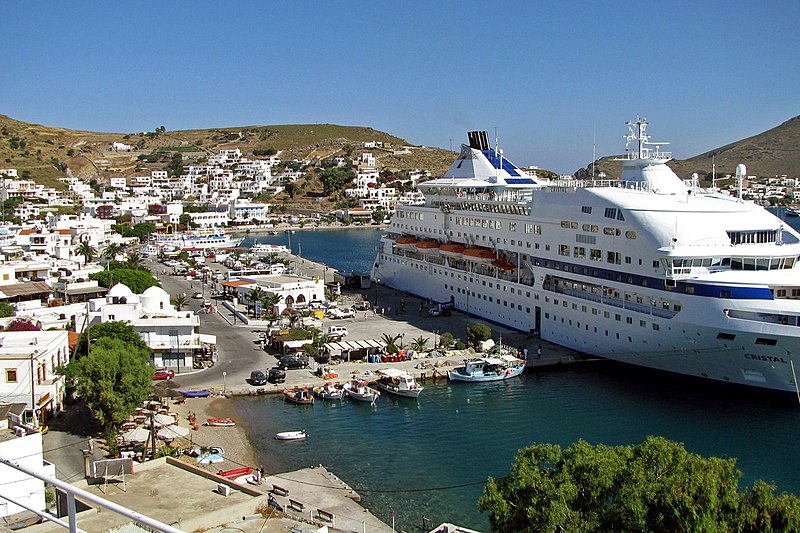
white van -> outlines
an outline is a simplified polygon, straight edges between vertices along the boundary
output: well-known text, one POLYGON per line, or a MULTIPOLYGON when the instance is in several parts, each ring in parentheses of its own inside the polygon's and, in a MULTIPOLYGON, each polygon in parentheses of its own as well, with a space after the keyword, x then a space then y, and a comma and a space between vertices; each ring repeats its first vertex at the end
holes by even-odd
POLYGON ((328 329, 328 335, 334 337, 343 337, 348 335, 348 331, 346 327, 342 326, 330 326, 328 329))

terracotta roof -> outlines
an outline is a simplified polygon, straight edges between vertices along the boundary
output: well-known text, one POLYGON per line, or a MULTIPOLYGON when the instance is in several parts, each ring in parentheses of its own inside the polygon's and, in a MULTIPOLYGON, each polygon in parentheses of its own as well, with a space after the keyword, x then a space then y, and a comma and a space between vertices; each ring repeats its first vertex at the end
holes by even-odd
POLYGON ((68 344, 70 349, 72 349, 77 345, 81 335, 80 333, 69 331, 68 334, 68 344))
POLYGON ((36 234, 37 232, 37 228, 28 228, 20 231, 19 235, 25 235, 36 234))
POLYGON ((56 230, 56 233, 63 235, 70 235, 71 233, 72 232, 68 229, 60 229, 56 230))
POLYGON ((251 281, 239 280, 235 280, 231 281, 223 282, 221 283, 223 286, 232 287, 236 287, 253 284, 253 282, 251 281))
POLYGON ((46 282, 25 282, 0 286, 0 295, 3 295, 7 298, 9 298, 21 295, 42 294, 49 294, 53 292, 53 290, 46 282))

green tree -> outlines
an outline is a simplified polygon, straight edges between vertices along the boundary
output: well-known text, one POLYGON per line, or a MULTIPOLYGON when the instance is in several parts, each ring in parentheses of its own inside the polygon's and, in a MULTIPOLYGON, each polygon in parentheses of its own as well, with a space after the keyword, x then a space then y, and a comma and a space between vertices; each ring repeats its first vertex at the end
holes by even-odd
POLYGON ((133 250, 128 252, 125 263, 125 268, 133 270, 139 270, 144 269, 144 257, 139 251, 133 250))
POLYGON ((294 182, 289 182, 284 185, 284 190, 289 196, 289 197, 293 199, 297 190, 297 184, 294 182))
POLYGON ((419 337, 412 339, 412 349, 418 352, 422 352, 426 350, 429 339, 423 336, 419 336, 419 337))
POLYGON ((172 299, 172 305, 174 305, 177 311, 181 311, 182 308, 188 304, 188 300, 186 296, 182 295, 178 295, 172 299))
POLYGON ((659 437, 648 437, 642 444, 635 446, 594 446, 582 441, 563 451, 556 445, 534 445, 520 451, 510 472, 500 479, 489 479, 478 505, 480 512, 488 512, 491 531, 499 532, 572 531, 797 531, 800 527, 800 499, 796 496, 772 496, 773 487, 758 482, 752 491, 736 492, 740 473, 735 466, 735 459, 706 458, 687 452, 681 444, 659 437))
POLYGON ((481 342, 485 341, 491 338, 492 331, 487 325, 478 323, 468 327, 466 331, 468 340, 473 347, 478 348, 481 342))
POLYGON ((89 279, 97 281, 100 286, 110 288, 113 284, 122 283, 128 287, 135 294, 142 294, 148 287, 155 286, 159 283, 148 270, 124 268, 118 268, 105 271, 97 272, 89 275, 89 279))
POLYGON ((179 226, 187 230, 189 229, 192 219, 191 215, 188 213, 184 213, 179 216, 179 226))
POLYGON ((97 256, 97 252, 96 248, 92 246, 89 242, 85 241, 79 244, 76 248, 75 253, 84 257, 86 263, 90 262, 97 256))
POLYGON ((262 297, 264 294, 263 288, 262 290, 260 286, 256 286, 249 290, 247 294, 248 306, 248 310, 251 304, 253 305, 253 313, 255 316, 255 303, 260 302, 262 297))
POLYGON ((388 333, 383 333, 381 337, 386 348, 386 353, 398 353, 399 349, 397 343, 402 337, 401 335, 392 335, 388 333))
POLYGON ((450 332, 442 332, 439 338, 439 346, 445 349, 447 349, 454 344, 455 340, 453 334, 450 332))
POLYGON ((320 179, 323 185, 323 191, 326 196, 329 196, 339 190, 352 181, 352 173, 346 169, 339 167, 325 169, 320 175, 320 179))
POLYGON ((132 326, 124 322, 118 321, 112 321, 95 325, 85 328, 79 339, 77 347, 77 352, 78 356, 83 356, 87 354, 87 335, 89 335, 93 342, 92 347, 94 347, 94 341, 100 338, 112 338, 117 339, 137 349, 148 350, 148 346, 141 338, 132 326))
POLYGON ((3 301, 4 302, 0 302, 0 318, 10 317, 13 316, 17 309, 11 304, 7 302, 3 301))
POLYGON ((277 294, 268 292, 263 290, 261 295, 260 300, 262 308, 262 315, 266 315, 273 314, 273 308, 280 303, 283 297, 277 294))
POLYGON ((122 253, 123 249, 122 245, 118 243, 108 243, 103 249, 101 253, 103 258, 109 261, 115 260, 118 255, 122 253))
POLYGON ((379 224, 383 222, 386 217, 386 214, 384 210, 380 209, 373 211, 372 216, 373 221, 379 224))
POLYGON ((92 345, 91 353, 87 356, 70 362, 66 367, 65 374, 67 378, 73 385, 77 394, 92 412, 103 428, 107 429, 123 421, 134 412, 136 407, 146 400, 152 389, 152 378, 153 368, 149 361, 149 351, 140 347, 127 343, 118 338, 103 337, 96 340, 92 345))
POLYGON ((156 229, 155 223, 147 222, 143 222, 135 225, 132 231, 132 235, 138 237, 140 241, 144 241, 148 238, 150 234, 155 233, 156 229))
POLYGON ((184 170, 182 156, 180 153, 175 153, 170 160, 166 167, 169 177, 178 177, 182 175, 184 170))

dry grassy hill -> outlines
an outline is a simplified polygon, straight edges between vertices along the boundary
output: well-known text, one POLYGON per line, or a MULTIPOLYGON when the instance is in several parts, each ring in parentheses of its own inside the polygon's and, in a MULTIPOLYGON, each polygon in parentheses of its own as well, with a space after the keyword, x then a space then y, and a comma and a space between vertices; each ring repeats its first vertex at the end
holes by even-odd
MULTIPOLYGON (((763 177, 782 175, 793 177, 800 177, 800 116, 791 119, 778 126, 760 134, 750 137, 684 160, 673 160, 668 163, 680 178, 689 179, 693 173, 697 173, 701 179, 711 180, 712 168, 712 156, 716 164, 718 178, 732 172, 739 163, 743 163, 747 166, 748 174, 763 177)), ((607 156, 595 162, 595 175, 603 171, 608 177, 616 178, 620 175, 622 164, 612 159, 621 156, 607 156)), ((591 177, 591 165, 576 172, 576 177, 591 177)))

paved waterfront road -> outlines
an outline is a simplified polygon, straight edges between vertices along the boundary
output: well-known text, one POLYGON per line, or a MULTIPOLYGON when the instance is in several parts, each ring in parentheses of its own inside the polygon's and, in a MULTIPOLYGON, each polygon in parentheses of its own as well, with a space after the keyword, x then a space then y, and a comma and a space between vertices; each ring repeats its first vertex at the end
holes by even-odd
MULTIPOLYGON (((216 335, 217 339, 218 362, 214 367, 195 372, 190 368, 181 368, 174 381, 181 389, 213 387, 221 389, 225 386, 229 388, 233 386, 240 387, 254 369, 265 369, 274 365, 275 359, 262 350, 256 342, 257 334, 252 327, 242 324, 232 324, 232 315, 223 306, 219 305, 219 313, 200 314, 200 331, 204 334, 216 335)), ((182 277, 158 274, 158 279, 162 282, 162 286, 172 297, 180 293, 186 293, 189 301, 188 309, 194 311, 199 310, 202 305, 202 300, 190 298, 193 292, 203 290, 210 300, 211 285, 204 286, 198 281, 189 281, 182 277)), ((155 260, 149 260, 152 272, 161 272, 163 266, 155 260)))

